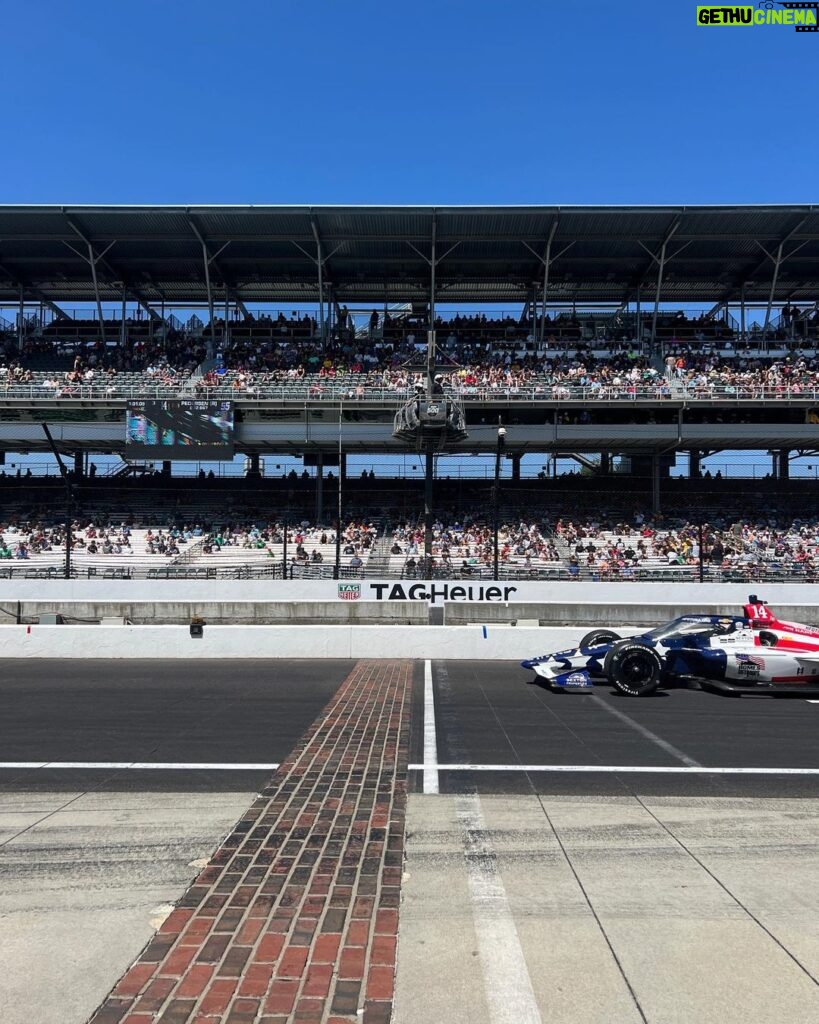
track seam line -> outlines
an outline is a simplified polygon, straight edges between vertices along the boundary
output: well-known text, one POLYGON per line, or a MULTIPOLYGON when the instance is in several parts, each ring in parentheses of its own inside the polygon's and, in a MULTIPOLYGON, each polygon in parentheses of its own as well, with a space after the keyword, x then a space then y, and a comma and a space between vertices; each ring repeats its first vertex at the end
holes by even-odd
POLYGON ((819 986, 819 981, 782 942, 762 921, 747 908, 743 903, 705 864, 643 801, 639 796, 635 795, 635 800, 642 806, 645 811, 666 833, 727 895, 760 929, 766 933, 769 937, 805 974, 815 985, 819 986))
POLYGON ((666 753, 678 760, 688 767, 701 767, 700 763, 691 758, 687 754, 623 712, 611 706, 600 697, 593 694, 590 699, 608 713, 629 726, 656 745, 666 753))
MULTIPOLYGON (((527 771, 527 781, 531 791, 538 803, 565 861, 577 884, 589 910, 607 947, 637 1011, 644 1024, 648 1024, 648 1020, 637 995, 614 948, 613 944, 599 916, 596 911, 573 863, 544 804, 541 796, 536 790, 527 771)), ((537 699, 541 706, 548 710, 555 721, 573 736, 581 746, 590 751, 593 756, 597 756, 563 719, 537 694, 537 699)), ((524 771, 527 766, 522 766, 524 771)), ((625 790, 625 785, 621 782, 625 790)))

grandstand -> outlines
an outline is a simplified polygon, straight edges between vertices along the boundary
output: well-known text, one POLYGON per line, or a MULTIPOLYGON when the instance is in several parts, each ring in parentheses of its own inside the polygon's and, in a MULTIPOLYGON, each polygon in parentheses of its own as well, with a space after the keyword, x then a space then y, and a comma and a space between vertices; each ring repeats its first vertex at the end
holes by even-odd
MULTIPOLYGON (((519 575, 541 579, 813 578, 813 551, 774 541, 752 559, 744 549, 723 560, 654 548, 618 564, 630 534, 616 531, 639 511, 652 517, 671 512, 682 538, 718 517, 728 530, 771 513, 786 539, 816 504, 816 482, 789 480, 790 460, 819 450, 819 213, 811 207, 217 207, 5 207, 0 208, 0 450, 10 454, 48 451, 44 422, 73 467, 71 511, 58 484, 0 473, 5 545, 12 556, 0 560, 0 574, 57 576, 64 570, 65 521, 73 518, 72 573, 120 577, 519 575), (139 464, 124 440, 129 402, 228 402, 236 426, 229 449, 250 459, 247 480, 177 485, 169 457, 161 474, 133 480, 85 477, 83 455, 117 454, 139 464), (494 486, 436 478, 431 450, 414 449, 392 431, 395 415, 435 370, 443 393, 463 408, 464 433, 445 441, 441 454, 497 456, 494 486), (426 490, 402 481, 357 481, 345 471, 349 454, 392 455, 409 452, 427 456, 426 490), (703 477, 702 461, 723 449, 770 452, 770 479, 737 489, 703 477), (614 516, 593 552, 571 553, 555 524, 599 513, 614 516), (574 460, 585 476, 568 482, 544 473, 537 487, 521 478, 521 459, 531 454, 574 460), (88 523, 119 525, 132 517, 129 551, 88 551, 88 523), (263 477, 262 455, 297 456, 311 466, 310 480, 263 477), (267 531, 263 543, 211 543, 183 535, 198 522, 212 531, 267 531), (477 542, 441 538, 448 517, 484 509, 477 542), (365 550, 346 553, 335 526, 363 520, 377 531, 365 550), (22 526, 51 531, 49 547, 19 549, 22 526), (536 531, 536 553, 514 542, 521 521, 536 531), (668 469, 678 453, 687 456, 688 481, 673 480, 668 469), (150 543, 159 529, 178 533, 170 550, 150 543), (303 521, 308 532, 300 552, 291 526, 303 521), (95 273, 72 245, 80 241, 93 256, 95 273), (500 461, 511 464, 511 479, 500 484, 500 461)), ((708 551, 731 545, 715 534, 708 551)))

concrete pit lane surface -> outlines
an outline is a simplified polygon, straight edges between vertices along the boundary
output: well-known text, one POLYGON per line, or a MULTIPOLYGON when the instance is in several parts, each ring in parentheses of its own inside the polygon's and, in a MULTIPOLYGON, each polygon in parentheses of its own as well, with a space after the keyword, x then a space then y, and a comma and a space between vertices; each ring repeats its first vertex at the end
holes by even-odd
POLYGON ((811 1022, 819 1019, 819 748, 819 705, 800 699, 731 698, 676 689, 645 700, 624 699, 605 687, 589 693, 553 693, 535 684, 515 662, 303 662, 6 662, 0 693, 0 942, 5 953, 0 993, 3 1024, 68 1024, 171 1021, 284 1021, 506 1024, 513 1022, 811 1022))

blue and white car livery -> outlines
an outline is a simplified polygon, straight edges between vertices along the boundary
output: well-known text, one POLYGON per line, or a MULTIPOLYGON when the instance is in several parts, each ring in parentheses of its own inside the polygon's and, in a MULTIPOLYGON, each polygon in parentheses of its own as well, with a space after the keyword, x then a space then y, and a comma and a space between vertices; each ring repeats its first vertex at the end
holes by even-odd
POLYGON ((584 636, 577 647, 532 658, 520 663, 555 689, 589 689, 597 683, 608 683, 627 696, 649 696, 662 684, 674 681, 693 682, 730 693, 778 693, 819 694, 819 628, 776 620, 767 607, 752 594, 743 616, 700 614, 682 615, 661 626, 625 639, 608 629, 596 629, 584 636))

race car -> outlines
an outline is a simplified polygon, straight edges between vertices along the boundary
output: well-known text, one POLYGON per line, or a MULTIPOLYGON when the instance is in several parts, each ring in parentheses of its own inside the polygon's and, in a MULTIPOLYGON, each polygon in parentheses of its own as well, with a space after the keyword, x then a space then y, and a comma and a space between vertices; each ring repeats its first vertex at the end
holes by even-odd
POLYGON ((735 695, 761 693, 819 695, 819 627, 779 621, 765 602, 751 594, 741 616, 694 614, 680 616, 657 628, 624 639, 608 629, 596 629, 585 635, 576 648, 528 659, 520 663, 557 690, 579 690, 592 688, 596 683, 608 683, 625 696, 644 697, 655 693, 660 686, 675 682, 698 685, 735 695))

